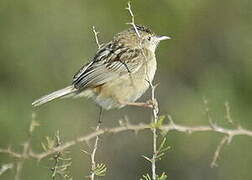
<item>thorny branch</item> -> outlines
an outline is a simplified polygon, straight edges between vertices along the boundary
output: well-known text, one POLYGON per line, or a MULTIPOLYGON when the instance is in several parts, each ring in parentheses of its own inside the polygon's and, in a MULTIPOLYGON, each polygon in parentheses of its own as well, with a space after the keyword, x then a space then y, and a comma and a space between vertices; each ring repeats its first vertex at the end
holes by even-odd
MULTIPOLYGON (((217 161, 220 155, 220 153, 223 147, 226 143, 230 143, 232 139, 232 136, 224 136, 221 140, 214 154, 213 159, 210 165, 210 167, 217 167, 217 161)), ((203 102, 205 106, 205 112, 210 125, 210 126, 214 127, 215 125, 211 116, 210 109, 208 105, 208 101, 204 96, 203 98, 203 102)), ((230 123, 233 124, 233 122, 230 111, 230 107, 228 102, 225 102, 225 107, 226 113, 224 118, 230 123)))
POLYGON ((94 25, 92 28, 92 30, 94 34, 96 43, 98 47, 99 50, 102 46, 102 44, 100 44, 98 36, 99 32, 97 31, 96 30, 94 25))
MULTIPOLYGON (((56 179, 57 169, 59 165, 59 163, 61 156, 61 152, 59 151, 53 156, 54 164, 52 168, 51 167, 52 175, 52 179, 54 180, 56 179)), ((55 147, 59 146, 61 143, 59 132, 60 131, 57 131, 55 137, 55 142, 54 140, 55 144, 55 147)))
MULTIPOLYGON (((121 133, 127 131, 132 131, 137 132, 145 130, 149 130, 153 129, 152 124, 133 124, 127 123, 122 126, 120 126, 112 128, 104 128, 86 135, 77 138, 77 139, 73 140, 63 143, 59 146, 51 149, 45 152, 37 153, 33 151, 31 147, 29 149, 25 157, 28 158, 33 158, 38 160, 39 161, 55 153, 56 152, 63 151, 79 143, 84 142, 88 142, 93 139, 104 134, 116 134, 121 133)), ((169 124, 165 124, 158 127, 156 128, 163 132, 168 133, 172 131, 176 131, 179 132, 189 134, 197 132, 214 132, 227 136, 231 143, 233 137, 238 136, 247 136, 252 137, 252 131, 240 127, 233 129, 224 128, 217 125, 191 126, 187 126, 176 124, 169 116, 170 122, 169 124)), ((19 159, 23 159, 24 157, 23 153, 14 152, 10 149, 0 149, 0 153, 4 153, 13 156, 13 152, 14 153, 16 158, 19 159)))
MULTIPOLYGON (((92 167, 91 165, 92 169, 90 177, 91 180, 94 180, 95 176, 95 171, 94 171, 96 167, 95 156, 96 152, 98 148, 98 145, 99 137, 97 134, 95 141, 93 150, 91 154, 91 159, 92 167)), ((99 120, 97 127, 96 126, 96 131, 99 131, 101 123, 99 120)))
MULTIPOLYGON (((69 174, 69 172, 68 170, 72 163, 71 161, 72 159, 65 156, 70 152, 66 151, 59 151, 55 153, 52 158, 50 158, 54 163, 53 162, 53 167, 51 168, 50 169, 52 173, 51 176, 53 180, 56 180, 57 176, 65 180, 72 180, 72 179, 69 174)), ((59 130, 58 130, 55 135, 54 140, 49 138, 49 137, 47 138, 48 144, 49 147, 46 147, 45 143, 43 146, 45 150, 49 148, 50 149, 51 147, 49 146, 56 147, 57 147, 61 145, 62 143, 62 139, 61 141, 59 130)))
POLYGON ((8 170, 13 168, 14 167, 13 163, 7 163, 9 164, 5 164, 0 167, 0 176, 6 172, 8 170))
MULTIPOLYGON (((152 130, 153 134, 153 150, 152 163, 151 161, 152 165, 152 179, 155 180, 156 180, 157 177, 156 172, 156 161, 158 152, 157 151, 157 137, 158 139, 157 130, 155 126, 152 130)), ((157 124, 158 118, 158 114, 159 110, 158 107, 158 103, 156 99, 155 98, 155 90, 156 86, 155 88, 150 80, 149 83, 151 87, 151 100, 153 103, 153 121, 156 125, 157 124)))
MULTIPOLYGON (((155 97, 155 90, 156 86, 153 85, 151 80, 149 76, 148 60, 143 50, 141 42, 140 41, 139 47, 140 45, 141 52, 145 60, 145 64, 146 68, 145 72, 146 76, 147 79, 145 80, 149 83, 151 90, 151 96, 152 112, 153 116, 152 121, 153 122, 156 124, 158 120, 158 114, 159 110, 158 106, 158 102, 155 97)), ((157 148, 157 140, 158 136, 156 127, 154 127, 152 128, 153 136, 153 153, 151 161, 152 167, 152 179, 155 180, 157 179, 156 168, 156 161, 158 153, 157 148)), ((135 21, 135 17, 131 9, 131 5, 129 1, 128 3, 128 7, 126 9, 128 10, 131 17, 131 22, 126 24, 132 25, 138 37, 140 38, 140 34, 136 26, 135 21)))
POLYGON ((224 136, 220 142, 214 154, 213 160, 212 161, 210 165, 211 167, 215 167, 218 166, 216 162, 217 162, 218 158, 219 158, 220 152, 222 148, 229 140, 229 136, 224 136))
MULTIPOLYGON (((23 167, 23 165, 25 161, 29 156, 30 145, 33 131, 34 131, 35 127, 39 126, 39 124, 35 121, 36 115, 35 113, 32 113, 32 120, 29 128, 29 132, 27 141, 23 144, 23 152, 16 157, 20 157, 16 164, 16 171, 15 178, 13 179, 18 180, 20 180, 21 174, 23 167)), ((17 154, 16 155, 18 154, 11 151, 11 150, 9 147, 10 152, 12 152, 12 153, 11 155, 17 154)), ((1 153, 1 148, 0 151, 1 153)))
POLYGON ((231 116, 231 112, 229 103, 230 102, 226 101, 225 104, 226 113, 225 118, 229 123, 233 124, 233 120, 231 116))
MULTIPOLYGON (((220 155, 221 150, 225 144, 230 143, 232 139, 233 136, 229 135, 230 136, 225 135, 221 140, 214 154, 213 159, 210 165, 213 168, 218 166, 217 161, 220 155)), ((205 112, 207 116, 207 118, 209 122, 212 127, 216 126, 213 122, 210 112, 210 109, 208 105, 208 101, 204 96, 203 101, 203 102, 205 106, 205 112)), ((229 123, 233 124, 233 118, 232 120, 230 109, 229 102, 225 102, 225 111, 226 113, 224 117, 228 122, 229 123)))
MULTIPOLYGON (((204 103, 206 106, 205 111, 207 115, 208 120, 210 124, 203 126, 186 126, 175 124, 171 117, 172 116, 168 116, 170 123, 159 126, 153 126, 153 123, 157 125, 158 119, 158 112, 159 112, 157 99, 156 101, 155 96, 155 90, 156 86, 154 86, 147 75, 147 82, 149 83, 151 90, 151 96, 152 108, 153 116, 152 123, 148 124, 142 124, 133 125, 128 122, 120 125, 120 126, 112 128, 100 128, 100 121, 96 127, 96 131, 78 138, 58 145, 58 146, 43 152, 37 153, 33 151, 30 144, 31 138, 32 133, 35 127, 39 125, 33 120, 30 126, 29 135, 28 140, 24 143, 22 152, 15 152, 9 147, 5 149, 0 149, 0 153, 8 154, 10 156, 18 160, 16 164, 16 171, 15 180, 20 180, 21 173, 25 159, 31 158, 35 159, 39 161, 55 153, 64 151, 69 148, 79 143, 84 142, 88 142, 95 138, 95 142, 94 147, 92 153, 90 153, 92 165, 92 170, 94 169, 96 168, 95 156, 98 146, 99 135, 100 136, 104 134, 115 134, 127 131, 132 131, 136 132, 146 130, 151 130, 153 134, 153 155, 151 159, 152 167, 152 179, 155 180, 157 179, 156 170, 156 159, 158 154, 157 145, 157 130, 167 133, 171 131, 175 131, 183 133, 190 134, 196 132, 215 132, 224 135, 219 144, 214 154, 213 159, 210 166, 212 167, 217 166, 217 162, 221 150, 225 144, 230 143, 235 136, 247 136, 252 137, 252 130, 247 130, 239 126, 237 128, 231 129, 224 128, 213 123, 208 106, 208 101, 204 98, 204 103)), ((133 12, 132 13, 130 1, 126 9, 128 10, 131 17, 131 22, 126 24, 132 25, 138 37, 140 37, 140 34, 137 29, 133 12)), ((228 122, 233 123, 233 119, 231 118, 230 111, 229 103, 227 101, 225 104, 226 110, 226 114, 225 118, 228 122)), ((6 171, 14 167, 14 163, 3 165, 0 169, 0 176, 6 171)), ((98 36, 99 32, 96 31, 94 25, 92 28, 95 36, 95 40, 99 49, 103 46, 99 42, 98 36)), ((90 176, 91 180, 94 180, 95 174, 93 170, 90 176)), ((143 51, 142 53, 146 60, 147 60, 145 55, 143 51)), ((33 118, 35 118, 35 114, 33 114, 33 118)), ((148 68, 146 71, 148 72, 148 68)))
POLYGON ((127 10, 129 11, 131 18, 131 22, 126 24, 132 25, 136 32, 139 38, 140 36, 140 35, 135 24, 135 18, 133 13, 131 9, 131 4, 132 3, 128 2, 126 9, 127 10))
MULTIPOLYGON (((97 134, 95 141, 92 153, 90 154, 92 166, 91 164, 91 172, 90 179, 93 180, 95 179, 95 172, 94 170, 96 169, 96 165, 95 158, 96 152, 98 148, 99 137, 97 134)), ((93 30, 97 46, 99 50, 102 46, 103 45, 99 43, 99 39, 98 37, 99 31, 98 33, 93 25, 93 30)), ((102 109, 100 109, 99 120, 98 119, 98 124, 96 128, 96 132, 97 131, 99 130, 101 125, 101 121, 102 109)))

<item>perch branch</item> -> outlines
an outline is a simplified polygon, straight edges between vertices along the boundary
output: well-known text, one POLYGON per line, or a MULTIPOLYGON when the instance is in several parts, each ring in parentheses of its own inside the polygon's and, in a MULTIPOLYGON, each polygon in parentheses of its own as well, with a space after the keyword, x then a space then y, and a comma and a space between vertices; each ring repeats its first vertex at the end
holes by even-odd
MULTIPOLYGON (((145 130, 151 130, 152 128, 151 124, 138 124, 134 125, 134 124, 127 123, 122 126, 120 126, 112 128, 104 128, 86 135, 80 137, 74 140, 73 140, 63 143, 59 146, 55 148, 49 150, 45 152, 37 153, 31 150, 31 147, 27 153, 27 158, 33 158, 39 160, 41 160, 59 151, 63 151, 79 143, 83 142, 87 142, 95 138, 104 134, 116 134, 128 131, 132 131, 137 132, 145 130)), ((252 131, 240 127, 233 129, 224 128, 217 125, 193 126, 187 126, 176 124, 172 121, 171 120, 169 124, 165 124, 157 128, 158 129, 164 132, 168 132, 175 131, 188 134, 199 132, 214 132, 219 133, 225 135, 229 138, 230 142, 235 136, 245 136, 252 137, 252 131)), ((13 157, 13 153, 14 153, 16 158, 23 158, 23 154, 21 153, 0 149, 0 152, 8 154, 13 157)))
MULTIPOLYGON (((158 114, 159 110, 158 106, 158 102, 155 97, 155 90, 156 86, 153 86, 151 79, 150 80, 149 75, 148 60, 143 50, 143 45, 142 47, 141 41, 139 45, 141 52, 145 60, 145 64, 146 70, 145 69, 146 79, 147 77, 146 81, 149 83, 151 90, 151 95, 152 113, 153 115, 152 122, 156 124, 158 120, 158 114)), ((153 138, 153 154, 151 159, 152 169, 152 179, 155 180, 157 179, 156 168, 156 161, 158 153, 157 150, 157 140, 158 136, 156 127, 154 127, 152 128, 153 138)), ((128 7, 127 5, 126 10, 128 10, 131 17, 131 22, 126 24, 132 25, 138 37, 140 38, 140 34, 136 26, 135 21, 135 17, 132 10, 131 9, 131 5, 129 1, 128 3, 128 7)))
MULTIPOLYGON (((97 134, 95 141, 93 150, 91 154, 90 153, 91 161, 91 172, 90 179, 93 180, 95 179, 95 172, 94 170, 96 169, 96 165, 95 158, 96 152, 98 148, 99 137, 97 134)), ((102 44, 99 43, 99 39, 98 37, 99 31, 98 33, 93 25, 93 30, 97 46, 98 46, 98 49, 100 49, 102 45, 102 44)), ((96 131, 99 131, 101 125, 101 121, 102 109, 100 109, 99 120, 98 119, 98 124, 96 128, 96 131)))

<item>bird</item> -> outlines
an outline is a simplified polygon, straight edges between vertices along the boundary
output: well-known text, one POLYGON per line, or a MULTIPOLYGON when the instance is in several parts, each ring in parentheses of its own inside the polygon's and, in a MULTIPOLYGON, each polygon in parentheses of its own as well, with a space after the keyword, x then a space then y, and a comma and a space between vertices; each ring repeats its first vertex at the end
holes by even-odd
POLYGON ((108 110, 121 108, 127 105, 137 105, 142 104, 136 102, 147 90, 153 80, 157 67, 155 52, 160 41, 170 39, 168 36, 158 36, 148 28, 142 25, 135 25, 115 35, 111 41, 101 46, 97 51, 91 61, 82 66, 78 72, 73 77, 71 85, 59 90, 55 91, 36 100, 32 104, 32 106, 37 107, 56 99, 70 97, 85 97, 93 99, 101 108, 108 110))

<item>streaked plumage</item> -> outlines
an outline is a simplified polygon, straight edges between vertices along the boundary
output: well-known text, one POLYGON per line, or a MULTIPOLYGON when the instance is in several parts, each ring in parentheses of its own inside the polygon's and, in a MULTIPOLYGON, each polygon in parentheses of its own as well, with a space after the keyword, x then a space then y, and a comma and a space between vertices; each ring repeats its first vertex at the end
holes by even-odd
POLYGON ((85 65, 74 75, 72 85, 69 86, 61 90, 56 91, 37 100, 32 103, 33 106, 38 106, 57 98, 62 97, 76 97, 85 96, 90 97, 99 105, 105 109, 120 108, 124 106, 128 102, 135 102, 149 87, 147 80, 152 81, 154 77, 156 69, 156 65, 155 50, 160 40, 169 39, 165 36, 160 37, 155 35, 147 28, 143 26, 137 26, 137 29, 140 34, 140 38, 137 35, 134 28, 131 28, 120 33, 115 36, 112 41, 102 46, 97 52, 92 61, 85 65))

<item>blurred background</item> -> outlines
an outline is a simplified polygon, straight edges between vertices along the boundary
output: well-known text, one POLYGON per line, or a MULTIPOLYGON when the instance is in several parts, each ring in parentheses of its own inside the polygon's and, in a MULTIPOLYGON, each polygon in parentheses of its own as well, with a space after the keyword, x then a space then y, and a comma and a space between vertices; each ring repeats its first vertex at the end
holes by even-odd
MULTIPOLYGON (((131 2, 137 23, 146 25, 158 34, 172 36, 171 40, 161 43, 157 50, 158 70, 154 81, 160 84, 157 89, 157 98, 160 104, 160 114, 166 115, 170 114, 176 123, 187 125, 207 125, 208 121, 206 117, 203 98, 207 98, 213 120, 220 125, 230 128, 240 125, 248 129, 252 129, 252 82, 252 0, 179 0, 140 0, 131 2), (230 103, 232 117, 235 125, 229 125, 225 119, 225 101, 230 103)), ((98 1, 88 0, 45 0, 41 1, 27 0, 0 0, 0 147, 12 146, 14 150, 21 150, 23 142, 27 139, 32 110, 31 102, 40 96, 63 87, 71 83, 73 75, 81 66, 92 58, 97 48, 92 30, 93 24, 100 33, 100 42, 108 42, 114 34, 129 27, 125 23, 130 21, 129 13, 125 10, 128 1, 122 0, 98 1)), ((167 136, 167 143, 171 148, 163 159, 157 163, 158 173, 167 172, 169 180, 248 180, 252 179, 252 155, 251 151, 252 143, 251 138, 245 137, 235 137, 231 143, 223 147, 217 168, 209 168, 213 155, 222 137, 216 133, 197 133, 189 135, 174 132, 170 132, 167 136)), ((32 144, 35 152, 43 151, 41 144, 47 135, 53 137, 58 129, 64 142, 79 136, 92 132, 97 123, 99 109, 91 100, 83 99, 67 99, 53 102, 36 110, 37 120, 41 126, 37 128, 33 135, 32 144)), ((152 172, 149 164, 141 155, 150 156, 152 151, 152 140, 150 131, 143 131, 137 135, 127 132, 115 135, 108 135, 102 136, 96 158, 98 162, 104 162, 108 168, 106 175, 103 179, 124 180, 139 179, 144 174, 152 172)), ((105 113, 103 119, 103 127, 111 127, 118 126, 118 121, 126 116, 131 123, 150 122, 151 110, 134 107, 126 107, 120 110, 112 110, 105 113)), ((83 143, 69 149, 73 160, 70 170, 74 180, 84 179, 90 173, 90 157, 80 152, 81 148, 89 152, 89 147, 83 143)), ((38 163, 33 160, 26 161, 22 175, 22 179, 29 180, 35 179, 39 180, 50 179, 50 168, 53 164, 47 158, 38 163)), ((0 176, 0 179, 13 179, 15 171, 11 170, 0 176)), ((13 159, 0 153, 0 165, 13 161, 13 159)), ((141 100, 147 100, 149 96, 149 91, 141 100)))

